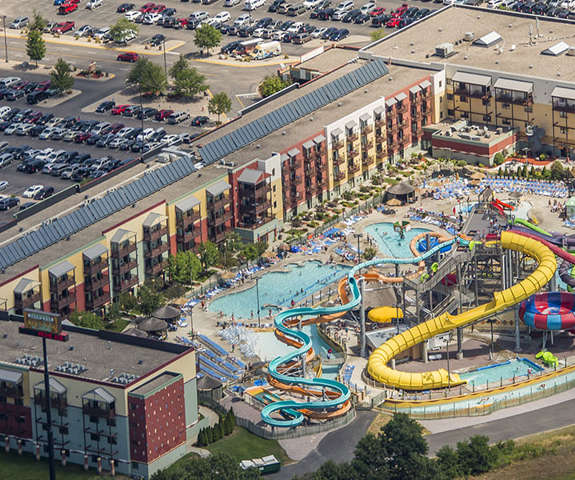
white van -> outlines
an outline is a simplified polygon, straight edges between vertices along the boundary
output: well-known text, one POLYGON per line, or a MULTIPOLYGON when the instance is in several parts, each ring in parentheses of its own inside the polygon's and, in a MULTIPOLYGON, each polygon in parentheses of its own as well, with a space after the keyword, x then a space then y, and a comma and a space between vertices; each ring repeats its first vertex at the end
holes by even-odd
POLYGON ((241 0, 226 0, 224 5, 227 7, 232 7, 241 3, 241 0))
POLYGON ((263 6, 265 4, 265 0, 246 0, 243 9, 247 11, 252 11, 258 8, 263 6))
POLYGON ((504 4, 503 0, 489 0, 487 4, 487 8, 495 9, 504 4))
POLYGON ((103 4, 103 0, 91 0, 87 3, 86 8, 92 10, 93 10, 102 6, 103 4))

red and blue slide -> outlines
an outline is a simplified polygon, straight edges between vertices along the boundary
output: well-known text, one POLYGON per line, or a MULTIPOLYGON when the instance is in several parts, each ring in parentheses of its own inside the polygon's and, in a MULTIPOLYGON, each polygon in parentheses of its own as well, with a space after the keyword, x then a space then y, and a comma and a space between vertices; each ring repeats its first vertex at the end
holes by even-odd
POLYGON ((514 207, 510 205, 500 201, 499 199, 494 199, 496 200, 492 201, 490 205, 497 210, 500 214, 504 216, 505 215, 505 211, 503 210, 514 210, 514 207))
POLYGON ((570 330, 575 328, 575 294, 564 292, 548 292, 533 295, 521 303, 519 311, 519 315, 525 324, 533 328, 544 330, 570 330))

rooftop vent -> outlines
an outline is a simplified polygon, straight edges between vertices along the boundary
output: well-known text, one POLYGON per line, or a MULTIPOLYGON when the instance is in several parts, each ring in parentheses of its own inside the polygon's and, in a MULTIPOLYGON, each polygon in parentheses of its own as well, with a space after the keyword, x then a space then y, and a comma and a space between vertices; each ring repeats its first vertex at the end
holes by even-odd
POLYGON ((575 47, 570 47, 567 52, 567 55, 570 56, 575 56, 575 47))
POLYGON ((562 41, 542 51, 541 54, 546 55, 557 56, 562 55, 562 54, 567 52, 570 48, 570 47, 567 43, 562 41))
POLYGON ((78 375, 87 371, 87 366, 70 362, 65 362, 64 364, 60 365, 55 368, 56 371, 69 374, 78 375))
POLYGON ((114 376, 111 380, 112 382, 117 383, 124 385, 126 385, 134 381, 137 377, 137 376, 132 374, 126 373, 120 373, 120 375, 116 376, 114 376))
POLYGON ((472 32, 466 32, 464 35, 464 40, 469 42, 473 41, 474 37, 474 33, 472 32))
POLYGON ((473 42, 473 45, 484 47, 490 47, 503 40, 502 38, 497 32, 493 31, 481 37, 473 42))
POLYGON ((43 364, 43 360, 38 356, 35 356, 26 354, 21 357, 17 358, 14 362, 21 365, 31 366, 32 367, 37 367, 43 364))

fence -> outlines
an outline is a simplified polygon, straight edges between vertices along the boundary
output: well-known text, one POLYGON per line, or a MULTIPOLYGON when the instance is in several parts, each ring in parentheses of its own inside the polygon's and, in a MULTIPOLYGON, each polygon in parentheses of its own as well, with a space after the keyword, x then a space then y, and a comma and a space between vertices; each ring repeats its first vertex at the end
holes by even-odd
POLYGON ((335 429, 348 424, 355 419, 356 415, 355 409, 352 408, 346 413, 340 417, 319 424, 307 425, 302 425, 292 428, 276 428, 263 424, 257 424, 247 419, 236 415, 236 424, 246 429, 252 433, 266 439, 273 439, 277 440, 281 439, 296 438, 328 431, 335 429))
POLYGON ((307 236, 311 235, 315 237, 320 235, 325 231, 331 228, 338 223, 367 209, 371 209, 383 204, 384 194, 376 196, 369 199, 363 203, 346 211, 334 219, 316 228, 312 232, 300 237, 291 239, 287 242, 291 245, 299 245, 307 242, 307 236))

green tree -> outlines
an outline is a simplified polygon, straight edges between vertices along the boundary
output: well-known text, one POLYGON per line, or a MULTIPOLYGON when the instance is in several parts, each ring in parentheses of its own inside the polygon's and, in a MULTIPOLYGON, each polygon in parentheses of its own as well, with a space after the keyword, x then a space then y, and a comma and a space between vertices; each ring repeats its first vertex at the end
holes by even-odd
POLYGON ((115 24, 110 27, 110 36, 113 41, 117 43, 126 43, 127 39, 138 33, 139 29, 138 25, 130 21, 124 17, 120 17, 115 24))
POLYGON ((205 76, 201 75, 196 68, 191 67, 186 59, 181 55, 179 59, 170 70, 170 75, 174 81, 174 90, 177 95, 191 98, 207 90, 208 86, 205 82, 205 76))
POLYGON ((284 80, 277 75, 271 75, 265 77, 261 84, 259 85, 258 90, 261 96, 265 98, 278 92, 282 90, 291 84, 291 80, 284 80))
POLYGON ((494 164, 497 166, 502 164, 503 162, 504 164, 505 159, 504 155, 500 152, 499 152, 494 155, 494 164))
POLYGON ((149 315, 155 310, 161 306, 162 302, 162 297, 152 286, 146 283, 139 288, 137 296, 138 300, 138 308, 140 312, 144 315, 149 315))
POLYGON ((202 266, 202 270, 205 274, 210 267, 215 265, 219 262, 220 258, 220 252, 215 244, 209 241, 208 241, 201 244, 198 249, 199 256, 200 262, 202 266))
POLYGON ((74 78, 71 74, 71 70, 70 65, 63 60, 64 59, 59 58, 50 74, 51 80, 51 84, 52 88, 58 89, 61 93, 69 90, 73 87, 74 83, 74 78))
POLYGON ((541 177, 544 179, 548 179, 551 177, 551 173, 550 170, 548 170, 546 166, 544 166, 541 172, 541 177))
POLYGON ((366 247, 363 254, 363 258, 366 260, 370 260, 374 258, 377 254, 377 250, 373 247, 370 246, 366 247))
POLYGON ((171 280, 188 286, 192 281, 197 279, 201 270, 201 265, 200 261, 195 253, 191 251, 180 251, 175 255, 169 257, 168 270, 169 276, 171 280))
POLYGON ((219 92, 212 96, 208 104, 208 109, 209 113, 213 114, 217 114, 218 117, 217 122, 220 123, 220 114, 227 114, 231 109, 231 100, 229 96, 224 92, 219 92))
POLYGON ((550 175, 551 179, 556 180, 561 180, 564 176, 565 171, 562 164, 559 160, 556 160, 551 166, 550 175))
POLYGON ((100 330, 104 329, 104 324, 103 319, 99 316, 91 312, 85 311, 81 312, 73 312, 70 316, 70 321, 75 325, 96 330, 100 330))
POLYGON ((158 95, 163 93, 167 87, 167 80, 166 75, 163 69, 160 65, 155 64, 145 57, 136 62, 128 74, 127 83, 130 85, 137 86, 141 92, 151 95, 158 95))
POLYGON ((34 11, 33 16, 31 21, 28 26, 28 30, 30 31, 35 30, 41 32, 43 32, 46 27, 48 23, 48 21, 41 16, 42 15, 35 10, 34 11))
POLYGON ((376 30, 372 32, 371 33, 370 35, 372 43, 373 42, 379 40, 386 37, 387 35, 387 33, 385 29, 384 28, 380 28, 376 30))
POLYGON ((457 457, 462 475, 477 475, 488 472, 496 465, 498 457, 495 449, 490 447, 488 437, 479 435, 471 437, 468 441, 457 442, 457 457))
POLYGON ((459 458, 457 453, 454 449, 447 445, 445 445, 436 453, 436 460, 437 470, 440 474, 441 479, 450 480, 460 477, 462 474, 459 463, 459 458))
POLYGON ((212 26, 207 24, 203 24, 200 28, 196 29, 194 41, 195 45, 201 49, 206 49, 209 54, 210 49, 214 48, 220 44, 222 38, 222 34, 219 30, 212 26))
POLYGON ((228 455, 220 453, 216 453, 206 458, 186 458, 185 462, 179 462, 164 470, 161 470, 152 475, 151 480, 207 480, 222 479, 245 480, 256 480, 262 477, 257 469, 242 470, 238 461, 228 455))
POLYGON ((38 61, 42 60, 46 53, 46 46, 40 30, 33 29, 29 30, 27 35, 26 50, 27 56, 38 65, 38 61))

